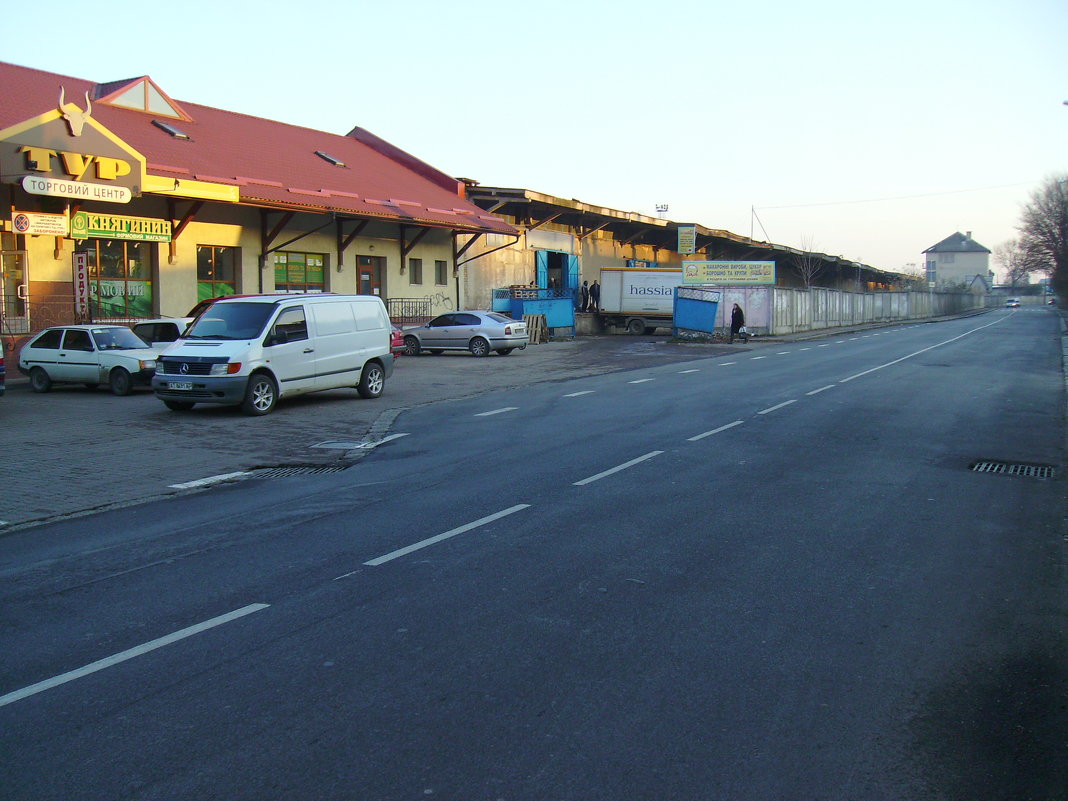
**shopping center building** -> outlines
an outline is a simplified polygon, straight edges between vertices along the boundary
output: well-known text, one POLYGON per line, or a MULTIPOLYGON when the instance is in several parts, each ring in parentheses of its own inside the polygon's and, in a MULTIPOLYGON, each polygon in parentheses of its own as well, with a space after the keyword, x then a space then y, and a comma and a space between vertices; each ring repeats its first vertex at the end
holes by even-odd
POLYGON ((181 316, 202 298, 231 294, 326 291, 380 295, 396 319, 465 307, 466 273, 482 256, 516 241, 517 232, 510 224, 466 199, 464 184, 359 127, 342 136, 173 99, 148 76, 102 84, 0 62, 0 245, 3 334, 8 354, 26 334, 56 323, 181 316))

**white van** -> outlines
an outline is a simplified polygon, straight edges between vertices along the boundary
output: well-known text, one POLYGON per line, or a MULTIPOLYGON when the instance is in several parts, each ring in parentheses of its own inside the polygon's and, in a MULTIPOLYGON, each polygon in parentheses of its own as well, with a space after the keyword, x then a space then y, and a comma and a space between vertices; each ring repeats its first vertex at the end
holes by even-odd
POLYGON ((378 398, 394 368, 390 347, 391 325, 383 301, 377 296, 310 294, 305 295, 253 295, 220 300, 208 307, 180 338, 160 354, 152 384, 155 393, 171 410, 189 410, 197 403, 240 405, 247 414, 263 415, 272 411, 278 399, 309 392, 355 386, 362 398, 378 398))

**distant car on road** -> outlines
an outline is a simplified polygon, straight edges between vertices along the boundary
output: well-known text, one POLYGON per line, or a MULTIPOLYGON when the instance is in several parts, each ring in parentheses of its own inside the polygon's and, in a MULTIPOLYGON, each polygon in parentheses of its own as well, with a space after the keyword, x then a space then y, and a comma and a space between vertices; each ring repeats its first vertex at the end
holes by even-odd
POLYGON ((1009 298, 1005 303, 1005 308, 1015 308, 1020 306, 1020 302, 1018 298, 1009 298))
POLYGON ((134 385, 149 385, 156 368, 156 353, 126 326, 82 324, 47 328, 22 348, 19 358, 20 369, 29 376, 31 388, 38 393, 48 392, 54 383, 81 383, 91 388, 106 382, 115 395, 128 395, 134 385))
POLYGON ((405 353, 410 356, 418 355, 423 349, 436 354, 446 350, 466 350, 476 356, 485 356, 494 351, 501 355, 509 355, 513 350, 525 348, 528 343, 528 336, 526 324, 495 312, 466 310, 440 315, 424 325, 404 330, 405 353))

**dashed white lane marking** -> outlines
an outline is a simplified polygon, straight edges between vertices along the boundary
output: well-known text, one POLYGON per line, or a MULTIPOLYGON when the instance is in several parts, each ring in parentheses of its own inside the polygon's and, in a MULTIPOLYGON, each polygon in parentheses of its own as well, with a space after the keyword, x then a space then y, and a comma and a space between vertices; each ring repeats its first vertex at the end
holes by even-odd
POLYGON ((692 442, 698 441, 706 437, 714 435, 737 426, 742 425, 744 421, 738 420, 728 424, 724 425, 712 430, 700 434, 687 439, 692 442))
POLYGON ((833 388, 836 385, 829 385, 804 393, 808 396, 812 396, 833 388))
POLYGON ((826 343, 818 345, 818 347, 827 347, 832 343, 826 343))
POLYGON ((697 369, 689 369, 685 370, 679 371, 681 375, 682 374, 696 373, 701 371, 697 369))
POLYGON ((473 416, 480 417, 486 417, 499 414, 517 410, 518 407, 503 407, 501 408, 476 414, 473 416))
POLYGON ((576 486, 583 486, 629 468, 663 453, 663 451, 653 451, 642 456, 636 458, 610 469, 584 479, 573 483, 576 486))
POLYGON ((759 360, 767 358, 766 356, 755 356, 750 358, 752 359, 750 360, 759 360))
POLYGON ((77 669, 13 692, 0 697, 0 706, 10 704, 41 692, 88 675, 128 660, 255 612, 268 608, 268 604, 258 603, 249 605, 127 650, 77 669))
POLYGON ((592 394, 595 392, 591 390, 584 391, 579 391, 567 394, 562 397, 576 397, 588 394, 592 394))
POLYGON ((758 414, 763 415, 773 412, 792 404, 797 402, 796 399, 792 399, 776 405, 760 411, 759 410, 758 414))
POLYGON ((636 380, 630 381, 629 380, 628 384, 638 384, 648 382, 656 380, 652 378, 644 378, 636 380))
POLYGON ((183 483, 169 485, 170 488, 181 489, 186 489, 202 487, 239 478, 248 474, 245 470, 231 473, 223 474, 183 483))
POLYGON ((718 363, 718 366, 727 366, 736 364, 737 363, 732 361, 730 362, 726 362, 718 363))
POLYGON ((378 566, 416 551, 466 532, 528 508, 530 504, 518 504, 501 511, 435 536, 418 542, 363 563, 368 566, 378 566))
POLYGON ((782 352, 777 352, 776 356, 777 355, 786 355, 791 353, 791 351, 780 351, 782 352))

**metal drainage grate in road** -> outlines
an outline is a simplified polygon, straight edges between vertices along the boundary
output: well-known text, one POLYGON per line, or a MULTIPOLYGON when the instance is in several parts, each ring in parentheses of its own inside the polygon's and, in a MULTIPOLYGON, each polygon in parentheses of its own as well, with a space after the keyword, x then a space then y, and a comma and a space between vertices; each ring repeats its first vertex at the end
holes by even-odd
POLYGON ((977 461, 971 465, 970 469, 975 472, 1015 475, 1043 479, 1052 478, 1054 474, 1054 468, 1049 465, 1010 463, 995 461, 977 461))
POLYGON ((304 475, 311 475, 335 473, 344 470, 348 465, 293 465, 270 468, 259 468, 248 471, 248 478, 277 478, 304 475))

